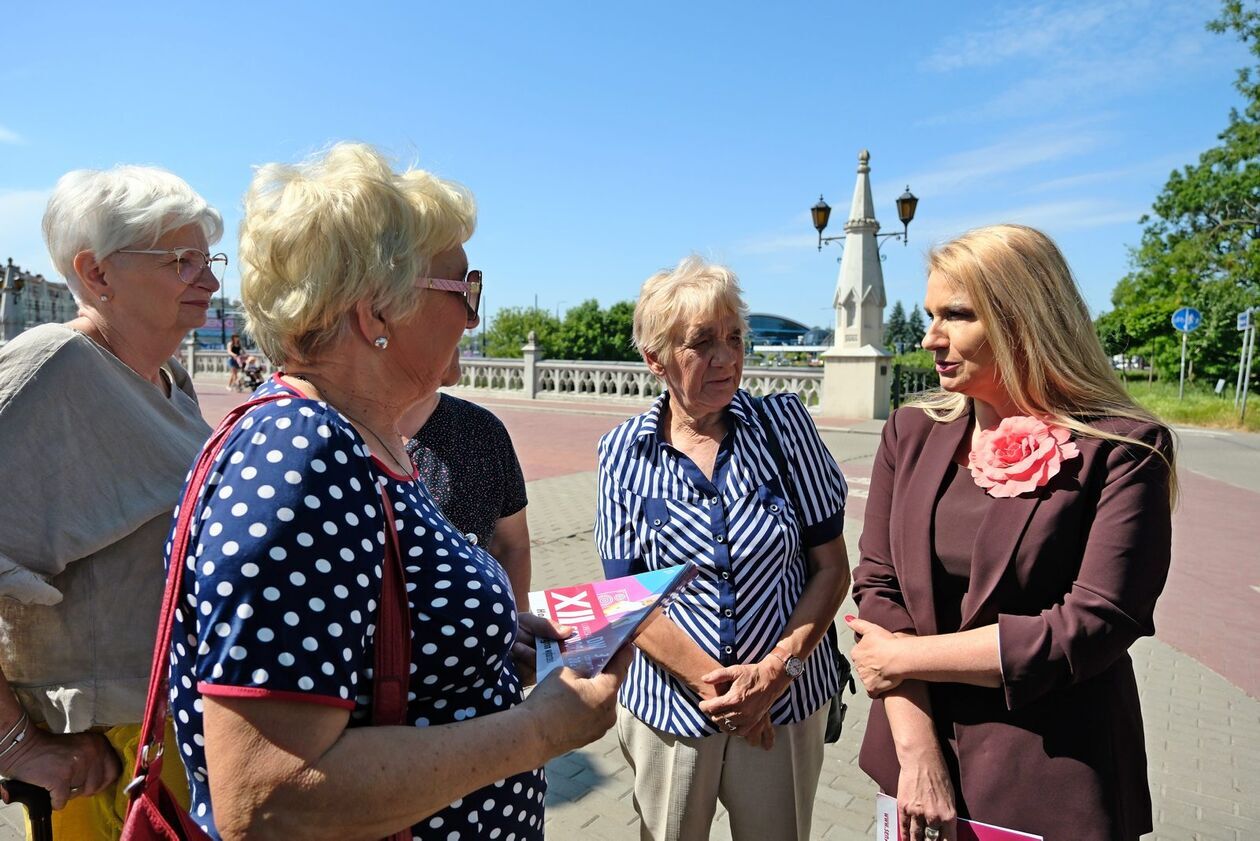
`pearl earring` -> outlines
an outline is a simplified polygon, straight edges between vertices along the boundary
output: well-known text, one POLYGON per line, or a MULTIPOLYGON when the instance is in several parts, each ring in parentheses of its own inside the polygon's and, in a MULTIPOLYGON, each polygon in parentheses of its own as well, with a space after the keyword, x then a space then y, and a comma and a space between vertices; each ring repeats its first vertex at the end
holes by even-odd
POLYGON ((384 350, 388 347, 389 341, 388 337, 384 336, 380 336, 375 339, 373 343, 377 349, 384 350))

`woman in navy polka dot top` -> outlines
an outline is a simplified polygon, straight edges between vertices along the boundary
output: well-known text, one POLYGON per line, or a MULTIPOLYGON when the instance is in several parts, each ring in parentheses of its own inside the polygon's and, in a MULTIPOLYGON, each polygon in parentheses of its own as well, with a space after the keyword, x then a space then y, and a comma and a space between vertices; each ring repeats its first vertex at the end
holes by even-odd
POLYGON ((255 393, 282 397, 252 409, 228 437, 209 481, 199 490, 171 652, 171 707, 192 793, 192 814, 212 837, 380 838, 410 827, 412 838, 536 840, 543 836, 544 761, 599 737, 610 726, 620 669, 588 680, 567 671, 545 682, 523 703, 523 680, 512 655, 518 629, 510 583, 500 565, 447 522, 412 468, 396 423, 406 409, 435 389, 464 327, 476 326, 480 273, 468 272, 463 246, 475 224, 472 198, 462 187, 417 170, 395 174, 371 147, 343 144, 308 165, 262 167, 250 189, 241 237, 242 289, 250 333, 284 370, 255 393), (406 727, 371 726, 372 664, 388 527, 384 499, 393 508, 413 632, 406 727))

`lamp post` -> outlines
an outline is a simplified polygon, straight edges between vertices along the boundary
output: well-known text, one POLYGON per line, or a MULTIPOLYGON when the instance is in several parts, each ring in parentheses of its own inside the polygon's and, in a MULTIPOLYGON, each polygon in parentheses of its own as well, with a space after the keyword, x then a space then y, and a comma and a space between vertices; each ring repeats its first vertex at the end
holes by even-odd
POLYGON ((884 347, 883 316, 886 300, 881 263, 883 241, 890 238, 908 242, 908 225, 914 218, 918 200, 908 189, 895 202, 903 231, 881 234, 870 182, 870 152, 864 149, 859 153, 853 196, 843 236, 823 237, 832 209, 821 196, 811 210, 812 222, 818 233, 819 252, 824 243, 845 240, 832 305, 836 316, 832 347, 822 355, 824 374, 820 410, 830 416, 887 418, 890 410, 890 362, 892 354, 884 347))
MULTIPOLYGON (((904 246, 908 244, 908 225, 914 218, 919 199, 911 193, 908 184, 906 189, 896 200, 898 216, 903 225, 903 231, 880 234, 876 234, 877 245, 882 248, 882 241, 889 238, 902 240, 904 246)), ((827 227, 831 212, 831 208, 820 193, 819 201, 811 208, 811 218, 819 236, 818 247, 819 252, 824 244, 844 239, 846 235, 823 237, 823 231, 827 227)))

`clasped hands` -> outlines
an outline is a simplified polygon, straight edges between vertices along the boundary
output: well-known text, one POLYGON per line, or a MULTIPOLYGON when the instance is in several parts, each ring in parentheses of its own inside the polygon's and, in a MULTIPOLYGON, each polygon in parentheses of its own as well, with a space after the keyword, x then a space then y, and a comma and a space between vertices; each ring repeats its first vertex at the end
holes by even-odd
POLYGON ((751 744, 769 750, 773 747, 775 736, 769 714, 771 706, 791 681, 781 663, 773 658, 761 662, 723 667, 701 675, 702 688, 699 709, 725 732, 742 737, 751 744))

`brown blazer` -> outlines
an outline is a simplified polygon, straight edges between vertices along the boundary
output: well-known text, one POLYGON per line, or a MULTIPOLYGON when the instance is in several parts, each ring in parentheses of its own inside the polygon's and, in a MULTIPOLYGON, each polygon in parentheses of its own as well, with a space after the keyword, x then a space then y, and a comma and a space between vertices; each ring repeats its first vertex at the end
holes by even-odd
MULTIPOLYGON (((1036 492, 1009 499, 991 499, 976 538, 969 589, 962 604, 962 630, 998 623, 1003 686, 993 689, 953 684, 930 684, 934 717, 954 779, 961 816, 1070 841, 1133 839, 1152 828, 1141 713, 1129 647, 1137 638, 1154 633, 1152 614, 1169 569, 1171 538, 1168 464, 1148 449, 1098 439, 1076 438, 1081 457, 1065 462, 1061 473, 1036 492)), ((896 411, 886 424, 874 464, 853 588, 861 617, 894 632, 937 634, 932 573, 932 520, 949 463, 970 427, 970 415, 948 424, 933 422, 921 409, 907 408, 896 411)), ((899 767, 882 701, 875 700, 860 754, 860 765, 887 794, 896 794, 899 767)), ((1164 427, 1121 419, 1095 420, 1096 427, 1152 443, 1171 458, 1171 435, 1164 427)))

